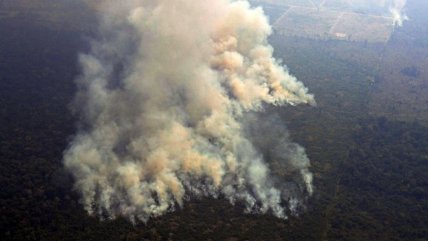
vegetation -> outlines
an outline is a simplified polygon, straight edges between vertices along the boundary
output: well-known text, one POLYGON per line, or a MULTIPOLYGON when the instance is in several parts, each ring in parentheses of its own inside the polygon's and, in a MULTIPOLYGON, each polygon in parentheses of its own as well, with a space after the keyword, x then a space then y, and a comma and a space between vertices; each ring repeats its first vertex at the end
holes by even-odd
POLYGON ((224 199, 191 199, 179 210, 135 226, 123 219, 101 221, 96 217, 88 216, 79 202, 79 195, 72 190, 73 180, 62 166, 62 153, 75 129, 75 117, 71 116, 68 106, 75 92, 74 78, 78 75, 77 56, 78 52, 87 50, 87 33, 77 30, 59 29, 34 22, 29 18, 0 18, 0 240, 294 240, 298 241, 311 240, 428 240, 428 131, 425 104, 416 107, 421 111, 417 118, 396 106, 396 112, 385 111, 391 102, 396 103, 397 99, 413 113, 412 107, 424 101, 423 82, 427 75, 420 63, 409 61, 424 53, 425 47, 417 38, 410 40, 399 30, 388 45, 343 42, 331 40, 322 41, 274 36, 269 40, 275 46, 276 56, 283 59, 293 73, 315 93, 318 103, 317 108, 304 106, 281 109, 272 108, 265 111, 275 111, 287 122, 292 137, 306 148, 311 161, 316 190, 314 196, 308 199, 306 210, 297 217, 281 220, 269 215, 244 214, 242 206, 232 206, 224 199), (399 71, 413 65, 420 71, 418 76, 407 76, 399 71), (398 79, 420 83, 421 92, 414 92, 398 79), (407 41, 414 41, 419 44, 413 52, 401 44, 407 41), (403 94, 392 97, 393 88, 398 88, 403 94))
POLYGON ((406 67, 404 68, 400 71, 402 74, 407 76, 416 78, 420 76, 420 72, 416 66, 412 66, 410 67, 406 67))

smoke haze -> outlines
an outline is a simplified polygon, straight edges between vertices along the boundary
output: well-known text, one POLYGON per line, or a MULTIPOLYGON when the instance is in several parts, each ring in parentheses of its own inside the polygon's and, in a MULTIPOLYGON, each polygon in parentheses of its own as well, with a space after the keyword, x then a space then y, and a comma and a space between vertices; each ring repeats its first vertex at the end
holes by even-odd
POLYGON ((290 141, 286 130, 277 118, 263 115, 263 105, 279 105, 315 104, 314 98, 302 84, 292 76, 272 57, 273 49, 267 42, 271 29, 265 16, 260 8, 252 9, 246 1, 209 0, 108 1, 99 1, 101 24, 99 28, 100 37, 92 42, 91 52, 80 56, 82 71, 81 77, 77 80, 79 89, 74 106, 81 119, 78 131, 64 155, 65 165, 75 177, 75 188, 81 193, 83 205, 89 213, 112 218, 123 215, 133 221, 139 220, 146 221, 151 217, 161 215, 180 206, 191 196, 225 197, 232 203, 239 202, 244 203, 248 212, 271 213, 280 218, 286 218, 286 206, 293 213, 299 200, 297 194, 281 181, 272 179, 270 168, 279 166, 287 172, 291 173, 301 192, 309 194, 313 193, 312 176, 309 170, 309 161, 302 147, 290 141))

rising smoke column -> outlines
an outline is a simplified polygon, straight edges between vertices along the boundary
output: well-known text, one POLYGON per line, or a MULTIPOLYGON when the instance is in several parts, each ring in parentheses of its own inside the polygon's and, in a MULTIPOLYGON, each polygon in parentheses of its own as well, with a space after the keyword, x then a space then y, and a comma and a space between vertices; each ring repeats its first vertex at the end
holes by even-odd
MULTIPOLYGON (((160 215, 179 206, 191 195, 216 197, 222 195, 232 203, 243 202, 249 212, 273 213, 277 217, 286 218, 284 204, 290 208, 295 206, 296 199, 283 194, 289 192, 270 178, 271 173, 259 148, 255 146, 244 127, 246 113, 262 111, 264 105, 315 104, 313 96, 307 93, 307 89, 284 69, 272 56, 273 48, 266 42, 271 29, 265 16, 260 8, 252 9, 246 1, 212 0, 182 0, 102 1, 100 38, 92 42, 92 52, 79 56, 83 75, 77 80, 79 89, 74 105, 81 118, 80 128, 64 155, 65 166, 72 172, 76 180, 75 187, 81 194, 84 207, 91 214, 111 217, 124 216, 133 221, 138 220, 146 221, 150 217, 160 215)), ((300 170, 301 179, 307 194, 312 194, 312 176, 308 169, 309 162, 302 148, 289 143, 295 150, 284 150, 290 159, 284 166, 293 170, 300 170)), ((287 148, 287 142, 276 146, 287 148)))
POLYGON ((389 9, 393 19, 393 25, 396 26, 402 26, 404 21, 408 20, 408 18, 403 11, 404 8, 407 0, 393 0, 392 4, 391 4, 389 9))

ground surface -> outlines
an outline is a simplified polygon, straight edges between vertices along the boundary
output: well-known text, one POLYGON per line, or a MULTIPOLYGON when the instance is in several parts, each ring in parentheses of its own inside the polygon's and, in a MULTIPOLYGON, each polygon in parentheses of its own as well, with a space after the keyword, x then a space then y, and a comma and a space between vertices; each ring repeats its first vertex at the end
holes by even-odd
MULTIPOLYGON (((318 107, 271 108, 265 111, 278 113, 288 126, 293 139, 305 147, 312 162, 311 170, 314 174, 315 195, 308 200, 307 209, 298 217, 282 220, 266 215, 243 214, 240 205, 233 207, 221 198, 217 200, 207 199, 188 201, 183 208, 163 216, 135 226, 123 219, 101 221, 97 218, 88 216, 79 203, 79 196, 73 191, 71 179, 61 165, 62 153, 75 129, 75 120, 68 108, 75 92, 74 80, 79 72, 76 62, 78 53, 87 51, 87 40, 90 30, 70 27, 46 20, 45 14, 34 15, 19 5, 5 11, 5 4, 0 7, 0 28, 0 240, 297 240, 386 240, 428 240, 428 97, 428 64, 427 60, 428 42, 427 16, 428 4, 424 1, 408 0, 408 13, 412 20, 396 31, 387 43, 377 44, 284 36, 279 34, 273 35, 270 40, 275 49, 275 57, 282 58, 292 72, 316 95, 318 107)), ((278 16, 278 8, 271 8, 265 11, 271 14, 271 20, 278 16)), ((85 27, 95 23, 84 19, 85 27)), ((76 7, 75 12, 82 14, 86 11, 76 7)))
POLYGON ((335 39, 340 40, 369 42, 374 43, 387 43, 394 29, 392 17, 388 16, 388 11, 380 13, 372 10, 362 11, 343 1, 271 1, 265 0, 263 1, 253 1, 254 4, 263 6, 267 9, 275 8, 283 10, 274 16, 273 26, 277 34, 288 36, 304 37, 318 40, 335 39))

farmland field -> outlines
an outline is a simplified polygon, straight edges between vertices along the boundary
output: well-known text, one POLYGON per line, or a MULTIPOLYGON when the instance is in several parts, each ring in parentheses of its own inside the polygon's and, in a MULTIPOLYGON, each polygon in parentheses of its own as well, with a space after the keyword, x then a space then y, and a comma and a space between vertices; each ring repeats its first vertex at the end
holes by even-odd
POLYGON ((268 0, 264 1, 253 1, 253 5, 261 5, 269 16, 273 9, 277 9, 270 19, 276 33, 287 36, 302 37, 312 39, 332 39, 363 42, 365 41, 375 43, 385 43, 389 40, 393 30, 393 21, 391 17, 387 16, 383 13, 381 8, 376 8, 369 10, 360 7, 347 4, 346 1, 299 1, 287 0, 283 1, 268 0))

